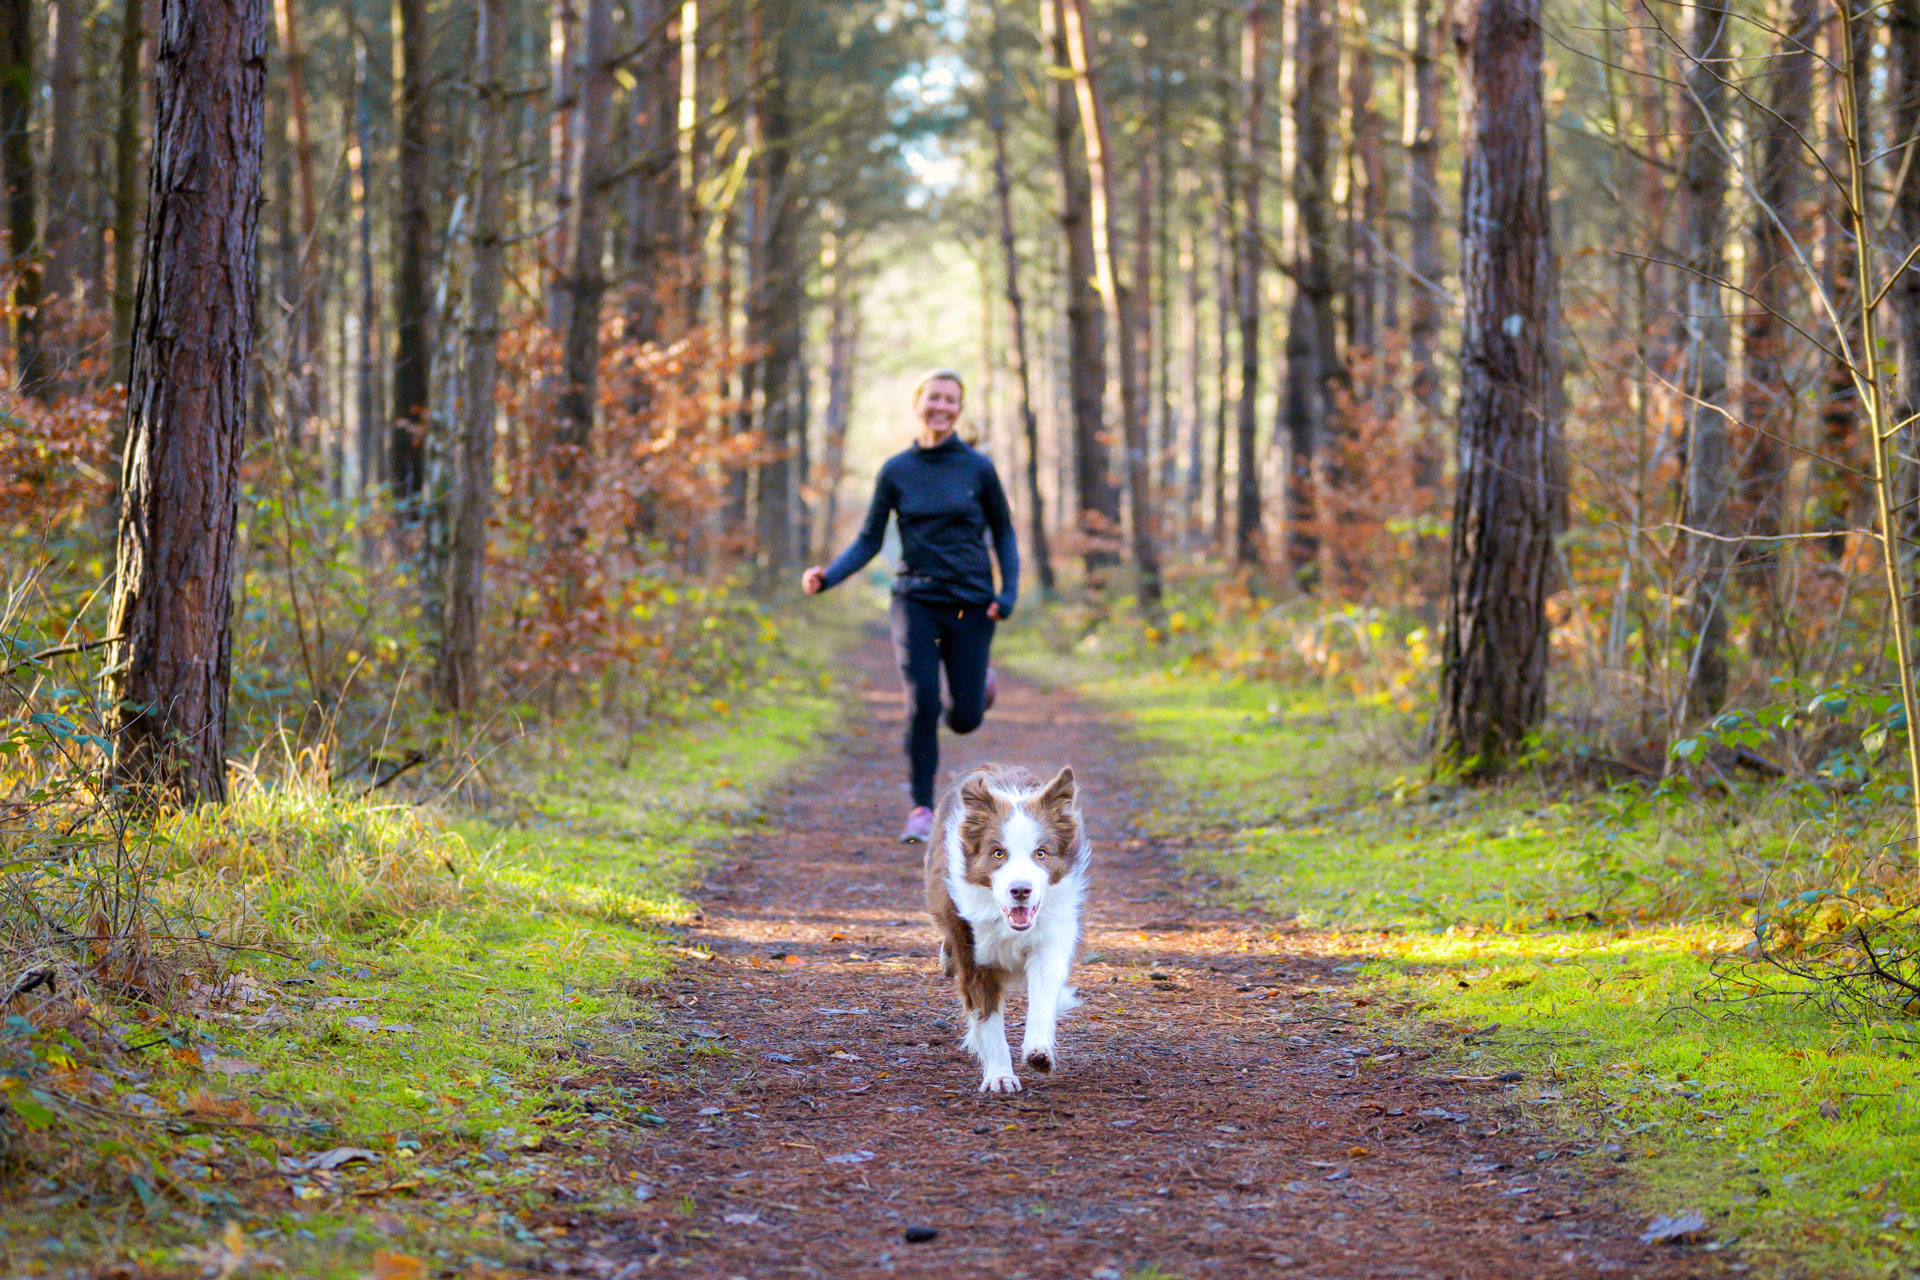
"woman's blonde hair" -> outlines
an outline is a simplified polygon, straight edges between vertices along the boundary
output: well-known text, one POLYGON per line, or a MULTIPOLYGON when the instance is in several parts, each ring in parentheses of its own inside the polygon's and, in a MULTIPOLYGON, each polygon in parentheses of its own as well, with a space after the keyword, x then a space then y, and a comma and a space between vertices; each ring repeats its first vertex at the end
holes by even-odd
POLYGON ((921 394, 932 381, 949 380, 960 386, 963 404, 965 395, 965 384, 961 374, 954 370, 945 368, 936 368, 923 373, 913 385, 910 400, 910 407, 916 408, 921 394))

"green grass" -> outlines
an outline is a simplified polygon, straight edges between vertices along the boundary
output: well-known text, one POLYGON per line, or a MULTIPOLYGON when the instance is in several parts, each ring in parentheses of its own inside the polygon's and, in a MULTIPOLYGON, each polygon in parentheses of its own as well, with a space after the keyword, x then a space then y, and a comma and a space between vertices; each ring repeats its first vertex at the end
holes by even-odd
POLYGON ((1229 878, 1232 891, 1272 912, 1329 928, 1359 966, 1361 1005, 1402 1035, 1426 1038, 1465 1069, 1526 1073, 1514 1092, 1598 1177, 1622 1174, 1646 1213, 1703 1209, 1717 1241, 1760 1275, 1906 1276, 1920 1265, 1920 1107, 1913 1022, 1846 1022, 1792 999, 1742 1003, 1716 978, 1715 959, 1741 953, 1752 907, 1804 886, 1873 878, 1848 831, 1872 815, 1809 813, 1807 799, 1762 790, 1661 804, 1643 787, 1604 789, 1524 777, 1500 787, 1462 788, 1430 783, 1411 717, 1372 702, 1188 671, 1178 675, 1054 664, 1045 674, 1068 677, 1131 720, 1155 784, 1150 827, 1194 864, 1229 878))
POLYGON ((37 1096, 12 1075, 10 1101, 34 1116, 40 1160, 0 1204, 0 1268, 23 1273, 114 1260, 165 1267, 220 1257, 228 1218, 241 1223, 240 1241, 301 1275, 360 1275, 376 1248, 417 1253, 439 1268, 504 1257, 537 1244, 535 1212, 562 1186, 587 1203, 632 1204, 632 1189, 605 1156, 663 1122, 604 1069, 712 1047, 668 1042, 636 990, 674 962, 673 929, 695 910, 685 893, 717 851, 757 821, 757 801, 778 778, 804 766, 838 713, 815 666, 804 659, 761 673, 755 695, 712 704, 700 724, 661 730, 637 747, 609 732, 575 727, 526 738, 487 761, 498 801, 485 813, 343 799, 299 780, 246 790, 224 809, 176 817, 153 833, 154 891, 169 918, 185 919, 231 951, 223 984, 188 977, 172 1014, 142 1021, 131 1004, 102 1009, 123 1042, 149 1044, 132 1069, 93 1072, 74 1033, 44 1028, 14 1041, 39 1068, 37 1096), (366 1148, 377 1157, 327 1171, 277 1172, 275 1164, 342 1147, 366 1148))

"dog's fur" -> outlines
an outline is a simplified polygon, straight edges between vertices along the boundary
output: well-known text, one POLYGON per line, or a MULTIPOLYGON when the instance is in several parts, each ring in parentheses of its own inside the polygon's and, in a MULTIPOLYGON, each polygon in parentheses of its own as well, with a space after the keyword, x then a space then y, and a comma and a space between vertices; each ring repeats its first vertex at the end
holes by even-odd
POLYGON ((1025 986, 1028 1004, 1021 1060, 1033 1071, 1050 1072, 1057 1062, 1057 1017, 1077 1003, 1068 979, 1078 942, 1091 853, 1078 805, 1074 774, 1069 766, 1044 785, 1026 769, 995 763, 966 773, 942 798, 924 860, 928 909, 941 934, 941 968, 955 981, 968 1023, 963 1045, 981 1061, 980 1092, 1011 1093, 1020 1091, 1006 1036, 1003 1002, 1008 987, 1025 986))

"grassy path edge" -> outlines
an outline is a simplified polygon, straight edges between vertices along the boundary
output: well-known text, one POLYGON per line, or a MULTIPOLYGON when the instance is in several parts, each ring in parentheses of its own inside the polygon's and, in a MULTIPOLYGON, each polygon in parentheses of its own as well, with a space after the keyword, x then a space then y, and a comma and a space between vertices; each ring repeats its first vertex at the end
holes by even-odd
POLYGON ((1437 814, 1417 799, 1425 771, 1386 744, 1363 708, 1313 694, 1193 672, 1173 678, 1023 652, 1016 663, 1031 678, 1069 684, 1116 716, 1143 746, 1138 759, 1157 800, 1149 821, 1197 869, 1222 877, 1223 892, 1257 902, 1278 917, 1333 930, 1354 959, 1351 1015, 1405 1042, 1422 1043, 1462 1075, 1519 1074, 1507 1091, 1562 1137, 1540 1160, 1579 1159, 1593 1177, 1616 1180, 1650 1217, 1700 1211, 1709 1248, 1724 1253, 1730 1272, 1772 1276, 1908 1276, 1920 1259, 1920 1096, 1909 1051, 1836 1026, 1806 1007, 1735 1008, 1697 1003, 1713 986, 1711 960, 1741 942, 1742 929, 1724 918, 1614 919, 1599 927, 1568 922, 1625 874, 1659 875, 1673 840, 1654 814, 1619 822, 1602 865, 1566 857, 1570 831, 1619 817, 1603 797, 1564 801, 1556 813, 1526 786, 1468 793, 1437 814), (1537 895, 1494 883, 1476 897, 1465 890, 1489 870, 1502 877, 1543 861, 1555 867, 1544 892, 1569 899, 1542 911, 1537 895), (1418 850, 1423 839, 1464 831, 1482 833, 1428 859, 1418 850), (1370 721, 1362 732, 1339 732, 1342 719, 1370 721), (1476 865, 1474 850, 1491 846, 1487 867, 1476 865))

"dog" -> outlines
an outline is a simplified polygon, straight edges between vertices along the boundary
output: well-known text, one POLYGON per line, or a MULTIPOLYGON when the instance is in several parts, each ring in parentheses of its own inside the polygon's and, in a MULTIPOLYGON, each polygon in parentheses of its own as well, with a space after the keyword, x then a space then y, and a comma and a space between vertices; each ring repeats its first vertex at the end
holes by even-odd
POLYGON ((1091 854, 1078 803, 1074 772, 1067 766, 1045 784, 1024 768, 990 763, 959 778, 941 800, 925 856, 927 905, 941 938, 940 961, 943 973, 955 983, 968 1024, 962 1044, 982 1065, 981 1093, 1020 1092, 1007 1038, 1002 1002, 1009 987, 1024 986, 1028 1000, 1021 1059, 1032 1072, 1050 1073, 1059 1061, 1056 1039, 1057 1019, 1078 1002, 1068 979, 1079 940, 1091 854))

